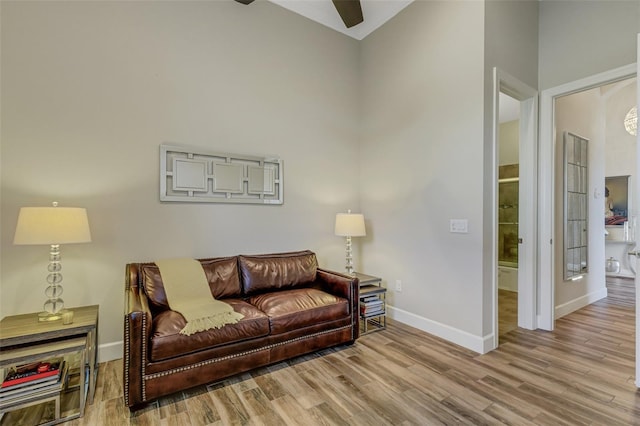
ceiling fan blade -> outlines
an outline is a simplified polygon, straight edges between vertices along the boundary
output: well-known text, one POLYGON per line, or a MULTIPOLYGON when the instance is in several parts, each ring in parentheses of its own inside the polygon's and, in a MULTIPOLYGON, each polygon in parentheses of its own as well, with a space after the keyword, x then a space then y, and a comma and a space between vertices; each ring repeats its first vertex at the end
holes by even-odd
POLYGON ((362 22, 363 22, 363 17, 361 5, 359 0, 332 0, 334 5, 342 19, 347 28, 350 28, 362 22))
POLYGON ((245 5, 247 5, 251 4, 254 0, 236 0, 236 1, 245 5))

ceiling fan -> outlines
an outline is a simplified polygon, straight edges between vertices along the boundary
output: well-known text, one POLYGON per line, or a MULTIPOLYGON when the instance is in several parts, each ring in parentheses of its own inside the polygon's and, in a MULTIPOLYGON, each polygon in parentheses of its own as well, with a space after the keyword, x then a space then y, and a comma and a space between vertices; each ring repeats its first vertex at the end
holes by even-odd
MULTIPOLYGON (((362 22, 363 22, 363 15, 360 0, 332 0, 333 3, 338 13, 342 19, 346 27, 350 28, 362 22)), ((255 0, 235 0, 238 2, 247 5, 253 2, 255 0)))

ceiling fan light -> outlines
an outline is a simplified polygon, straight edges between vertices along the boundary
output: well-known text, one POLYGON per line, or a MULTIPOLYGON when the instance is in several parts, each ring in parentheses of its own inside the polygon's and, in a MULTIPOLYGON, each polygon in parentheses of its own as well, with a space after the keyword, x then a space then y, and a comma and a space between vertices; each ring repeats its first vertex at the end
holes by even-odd
POLYGON ((626 115, 624 119, 624 126, 626 131, 633 136, 637 136, 637 106, 633 106, 626 115))

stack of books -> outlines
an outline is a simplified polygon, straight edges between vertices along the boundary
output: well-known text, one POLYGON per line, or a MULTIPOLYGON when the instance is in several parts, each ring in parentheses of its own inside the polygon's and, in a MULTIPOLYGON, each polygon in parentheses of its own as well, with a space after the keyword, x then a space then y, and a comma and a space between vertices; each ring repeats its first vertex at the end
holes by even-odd
POLYGON ((384 306, 384 301, 377 296, 369 296, 361 299, 360 304, 360 311, 361 315, 366 317, 370 316, 383 315, 385 311, 384 306))
POLYGON ((10 369, 2 382, 0 386, 0 399, 10 399, 35 392, 46 391, 59 387, 62 379, 66 373, 66 362, 61 358, 56 358, 43 362, 38 362, 23 365, 10 369))

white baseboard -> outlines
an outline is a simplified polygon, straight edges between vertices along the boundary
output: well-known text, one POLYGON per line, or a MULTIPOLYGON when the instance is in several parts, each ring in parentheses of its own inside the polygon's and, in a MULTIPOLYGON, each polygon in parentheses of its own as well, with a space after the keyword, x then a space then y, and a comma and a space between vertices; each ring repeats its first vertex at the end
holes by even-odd
POLYGON ((391 306, 387 305, 387 314, 390 318, 421 330, 476 352, 481 353, 485 353, 493 349, 492 344, 493 339, 492 336, 479 337, 458 329, 417 315, 391 306))
POLYGON ((599 290, 585 295, 558 306, 555 307, 555 320, 599 300, 607 297, 607 290, 608 289, 604 288, 599 290))
POLYGON ((114 342, 100 345, 99 344, 98 351, 98 362, 105 362, 121 358, 123 357, 123 341, 114 342))

